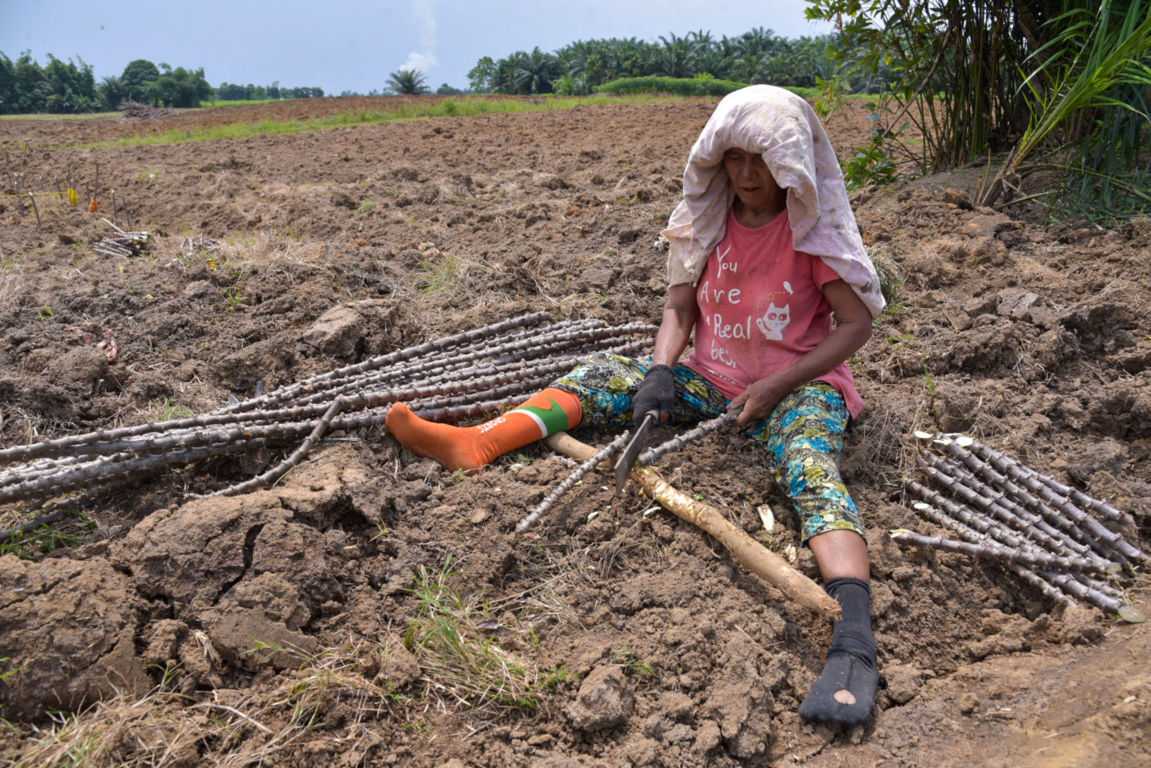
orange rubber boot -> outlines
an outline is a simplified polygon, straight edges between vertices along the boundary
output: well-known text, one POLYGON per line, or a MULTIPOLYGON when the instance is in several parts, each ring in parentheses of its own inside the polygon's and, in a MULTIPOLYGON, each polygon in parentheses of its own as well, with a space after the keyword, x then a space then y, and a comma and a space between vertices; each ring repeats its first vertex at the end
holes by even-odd
POLYGON ((578 397, 563 390, 548 388, 536 394, 523 404, 495 419, 475 427, 459 427, 431 422, 419 417, 404 403, 391 406, 386 422, 389 432, 403 445, 419 455, 431 458, 450 469, 472 469, 484 466, 500 456, 561 431, 573 428, 579 424, 583 413, 578 397))

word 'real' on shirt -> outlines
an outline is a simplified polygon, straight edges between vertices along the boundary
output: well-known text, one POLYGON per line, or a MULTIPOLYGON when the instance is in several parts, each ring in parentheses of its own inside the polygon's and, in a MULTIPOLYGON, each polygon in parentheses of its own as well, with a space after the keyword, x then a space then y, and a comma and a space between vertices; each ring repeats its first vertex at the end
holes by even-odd
MULTIPOLYGON (((724 237, 711 253, 697 284, 696 296, 699 312, 692 355, 684 363, 716 385, 729 398, 734 398, 755 381, 788 368, 826 339, 832 330, 832 308, 822 292, 823 285, 842 278, 817 257, 795 250, 786 210, 767 224, 753 228, 740 224, 733 213, 729 213, 724 237)), ((846 363, 841 363, 814 380, 829 383, 840 392, 852 417, 856 419, 864 407, 846 363)))

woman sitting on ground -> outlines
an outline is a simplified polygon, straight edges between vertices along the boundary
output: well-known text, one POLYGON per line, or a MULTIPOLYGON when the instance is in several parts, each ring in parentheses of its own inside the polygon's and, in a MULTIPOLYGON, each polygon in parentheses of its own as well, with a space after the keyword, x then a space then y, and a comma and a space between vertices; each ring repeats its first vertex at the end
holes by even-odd
POLYGON ((519 407, 481 426, 463 428, 426 422, 399 404, 388 413, 387 428, 402 444, 451 468, 476 468, 536 440, 589 422, 623 427, 655 410, 664 422, 691 423, 742 406, 737 423, 751 438, 766 445, 765 463, 800 515, 803 541, 813 550, 827 590, 843 607, 823 672, 801 704, 802 717, 849 727, 867 721, 873 707, 877 682, 876 648, 871 629, 868 555, 859 510, 840 478, 838 464, 846 428, 863 407, 846 362, 870 337, 872 317, 884 308, 876 273, 861 243, 834 151, 811 107, 797 95, 772 86, 752 86, 723 98, 693 147, 684 176, 684 196, 663 233, 670 243, 666 300, 652 358, 637 359, 605 354, 594 356, 519 407), (693 353, 680 361, 694 333, 693 353))

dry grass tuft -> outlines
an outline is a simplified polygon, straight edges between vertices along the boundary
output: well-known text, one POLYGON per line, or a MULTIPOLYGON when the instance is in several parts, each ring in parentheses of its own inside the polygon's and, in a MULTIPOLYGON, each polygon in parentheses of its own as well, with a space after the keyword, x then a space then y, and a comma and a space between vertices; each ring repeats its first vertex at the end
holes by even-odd
POLYGON ((135 702, 122 697, 101 703, 83 713, 61 717, 48 730, 37 729, 15 764, 19 768, 59 768, 79 766, 98 768, 149 766, 155 768, 196 765, 238 768, 271 764, 276 756, 305 737, 321 731, 342 750, 354 748, 365 736, 364 723, 389 717, 398 700, 393 692, 363 675, 364 661, 378 651, 374 644, 354 642, 307 657, 304 666, 278 679, 274 686, 243 691, 215 691, 203 702, 160 689, 135 702))
POLYGON ((5 308, 12 309, 18 307, 21 303, 23 298, 25 285, 23 278, 19 275, 15 274, 0 274, 0 308, 5 308))
POLYGON ((879 279, 881 292, 888 305, 895 310, 899 308, 903 299, 904 274, 902 269, 886 248, 879 246, 872 246, 869 250, 869 254, 876 269, 879 279))
POLYGON ((211 728, 207 717, 200 713, 189 714, 175 694, 155 692, 135 702, 120 698, 101 703, 84 713, 59 717, 50 728, 42 731, 15 763, 16 768, 45 768, 121 766, 128 768, 139 766, 158 767, 193 764, 186 761, 197 758, 196 741, 211 728))
POLYGON ((917 461, 916 442, 911 436, 914 431, 920 428, 926 404, 922 401, 918 402, 915 411, 909 416, 904 403, 891 403, 881 400, 868 409, 866 416, 854 429, 850 437, 850 447, 845 458, 845 472, 865 478, 868 483, 887 490, 899 488, 915 469, 917 461))

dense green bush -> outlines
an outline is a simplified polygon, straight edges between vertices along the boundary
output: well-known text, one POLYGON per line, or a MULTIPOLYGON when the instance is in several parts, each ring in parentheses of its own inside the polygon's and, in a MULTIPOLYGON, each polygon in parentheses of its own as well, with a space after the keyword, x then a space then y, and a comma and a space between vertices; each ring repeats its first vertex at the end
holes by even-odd
POLYGON ((97 86, 92 67, 82 60, 64 62, 48 53, 48 64, 41 66, 26 50, 14 62, 0 51, 0 114, 45 112, 52 113, 77 113, 116 108, 126 99, 164 106, 195 107, 211 96, 212 89, 205 79, 203 69, 170 68, 166 63, 159 66, 142 59, 131 62, 120 77, 107 77, 97 86))
POLYGON ((848 75, 887 83, 876 113, 877 140, 851 163, 862 178, 884 170, 883 154, 913 161, 921 173, 932 173, 976 163, 999 166, 983 185, 976 204, 991 205, 1008 196, 1046 207, 1056 218, 1081 215, 1102 219, 1151 212, 1147 150, 1151 117, 1151 0, 945 0, 808 0, 807 17, 835 23, 841 32, 830 52, 848 75), (1064 176, 1063 187, 1051 186, 1052 170, 1064 176))
MULTIPOLYGON (((531 52, 517 51, 501 59, 483 56, 468 74, 470 90, 477 93, 533 94, 554 92, 566 95, 584 95, 599 86, 620 78, 713 76, 719 80, 813 87, 837 74, 837 65, 832 59, 832 35, 787 39, 759 26, 737 37, 716 37, 704 29, 681 36, 673 33, 654 41, 616 38, 578 40, 550 53, 535 47, 531 52)), ((849 83, 851 91, 882 91, 882 79, 867 73, 849 83)))
POLYGON ((746 87, 746 83, 704 77, 684 78, 654 76, 621 78, 604 83, 595 89, 596 93, 615 94, 648 93, 664 93, 683 96, 723 96, 741 88, 746 87))

